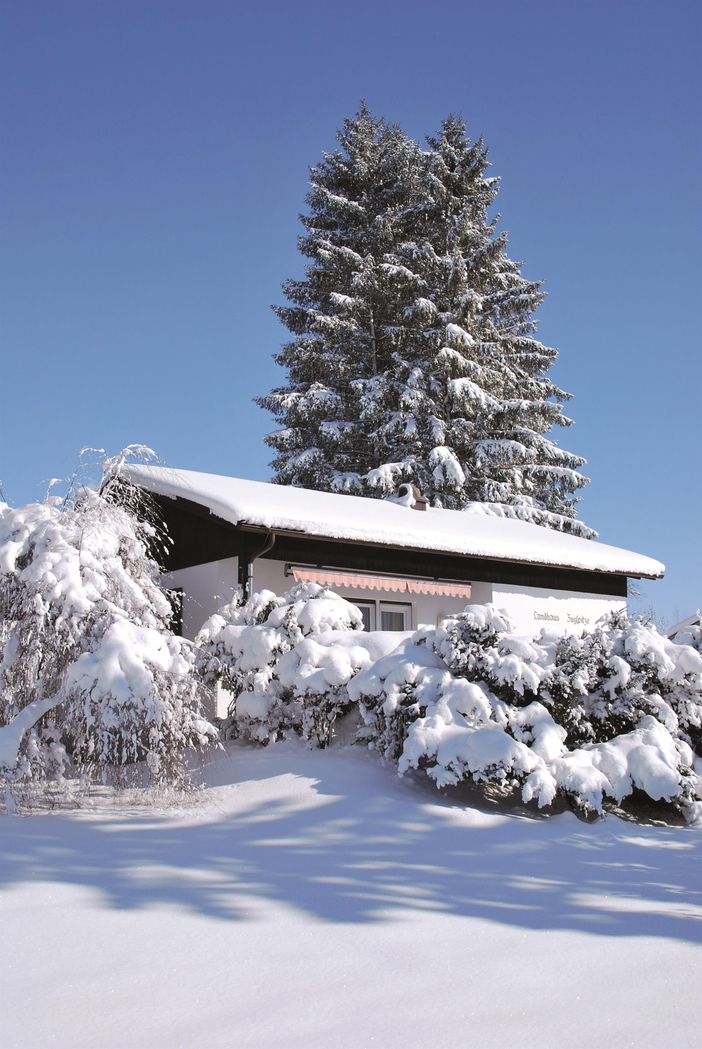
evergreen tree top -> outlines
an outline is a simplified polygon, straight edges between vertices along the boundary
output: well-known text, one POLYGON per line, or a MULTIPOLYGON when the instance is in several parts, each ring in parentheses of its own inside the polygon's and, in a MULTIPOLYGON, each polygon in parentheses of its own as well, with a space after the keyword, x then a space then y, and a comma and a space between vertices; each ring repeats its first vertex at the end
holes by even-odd
POLYGON ((299 248, 308 261, 304 278, 283 285, 289 304, 274 309, 293 337, 275 357, 288 373, 288 383, 258 401, 273 413, 281 428, 266 439, 276 452, 274 480, 316 488, 386 496, 402 481, 417 483, 434 504, 460 508, 473 500, 501 504, 506 513, 587 536, 594 533, 575 518, 577 492, 587 481, 578 470, 585 460, 559 447, 549 433, 554 426, 570 426, 561 404, 570 397, 547 376, 558 352, 535 339, 535 313, 544 296, 540 282, 527 279, 507 253, 507 239, 492 212, 500 180, 488 174, 488 150, 481 137, 471 142, 461 116, 449 115, 424 149, 362 103, 358 112, 345 120, 338 135, 339 147, 313 165, 299 248))

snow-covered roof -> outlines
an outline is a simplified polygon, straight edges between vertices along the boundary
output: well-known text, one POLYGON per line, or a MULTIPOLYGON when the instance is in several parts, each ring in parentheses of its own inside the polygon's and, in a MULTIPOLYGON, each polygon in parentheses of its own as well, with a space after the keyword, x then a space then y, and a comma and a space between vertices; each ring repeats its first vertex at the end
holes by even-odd
POLYGON ((702 625, 702 610, 697 609, 695 613, 683 620, 677 623, 669 629, 667 635, 669 638, 673 638, 677 634, 688 628, 702 625))
POLYGON ((182 497, 208 508, 213 515, 233 524, 246 524, 280 531, 287 530, 327 539, 347 540, 468 556, 650 578, 662 577, 665 567, 659 561, 627 550, 580 538, 530 523, 489 515, 480 503, 459 511, 429 508, 422 513, 390 501, 330 493, 204 473, 151 466, 131 465, 123 467, 124 477, 155 494, 173 498, 182 497))

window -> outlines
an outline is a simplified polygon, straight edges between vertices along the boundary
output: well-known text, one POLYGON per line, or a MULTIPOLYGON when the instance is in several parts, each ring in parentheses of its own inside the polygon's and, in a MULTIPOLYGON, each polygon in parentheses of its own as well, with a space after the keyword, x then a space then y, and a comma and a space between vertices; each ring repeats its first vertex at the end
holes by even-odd
POLYGON ((356 606, 360 612, 363 620, 363 630, 368 631, 407 631, 412 629, 412 605, 396 602, 378 602, 371 600, 360 600, 350 597, 345 598, 356 606))
POLYGON ((354 601, 353 603, 359 610, 363 619, 363 629, 366 631, 372 631, 376 629, 376 609, 375 602, 371 601, 366 602, 360 601, 354 601))
POLYGON ((411 605, 392 602, 380 602, 380 629, 384 631, 404 631, 412 629, 411 605))

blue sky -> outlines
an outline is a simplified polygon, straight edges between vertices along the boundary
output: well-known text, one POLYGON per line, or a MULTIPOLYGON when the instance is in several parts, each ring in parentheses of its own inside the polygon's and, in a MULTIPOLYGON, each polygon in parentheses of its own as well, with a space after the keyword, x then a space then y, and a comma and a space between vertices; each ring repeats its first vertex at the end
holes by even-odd
POLYGON ((262 439, 271 422, 250 400, 282 380, 271 356, 285 335, 268 306, 281 300, 280 283, 302 271, 295 244, 309 170, 361 99, 421 141, 450 112, 461 112, 473 134, 484 134, 502 187, 498 201, 513 256, 523 260, 526 276, 544 279, 548 297, 540 312, 542 338, 562 351, 554 378, 575 395, 569 409, 577 424, 561 441, 590 461, 581 514, 607 541, 657 556, 669 566, 665 582, 642 585, 639 603, 670 623, 702 604, 700 414, 702 395, 697 309, 702 282, 699 172, 702 159, 699 5, 685 2, 446 2, 270 3, 255 5, 196 0, 13 2, 0 3, 0 479, 14 504, 42 495, 46 479, 71 473, 82 445, 98 445, 114 451, 131 442, 149 443, 169 465, 267 479, 269 454, 262 439))

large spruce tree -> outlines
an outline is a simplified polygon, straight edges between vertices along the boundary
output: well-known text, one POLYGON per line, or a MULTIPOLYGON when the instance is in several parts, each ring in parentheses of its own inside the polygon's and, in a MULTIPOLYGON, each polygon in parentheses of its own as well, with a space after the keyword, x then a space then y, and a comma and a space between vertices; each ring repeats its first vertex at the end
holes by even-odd
POLYGON ((289 384, 258 400, 273 413, 282 427, 266 439, 275 451, 275 481, 320 489, 386 496, 403 480, 414 481, 434 505, 459 508, 478 501, 493 511, 589 536, 593 532, 575 518, 575 492, 587 482, 578 471, 584 460, 560 448, 547 434, 554 425, 570 425, 560 406, 567 397, 546 375, 558 353, 536 341, 534 313, 544 296, 539 284, 527 280, 506 253, 506 239, 490 216, 499 181, 487 176, 488 154, 481 140, 471 144, 461 120, 449 118, 423 151, 397 128, 372 117, 365 105, 339 132, 340 150, 326 155, 313 170, 300 249, 309 261, 304 280, 286 282, 284 289, 291 304, 276 311, 293 336, 275 359, 288 370, 289 384))

